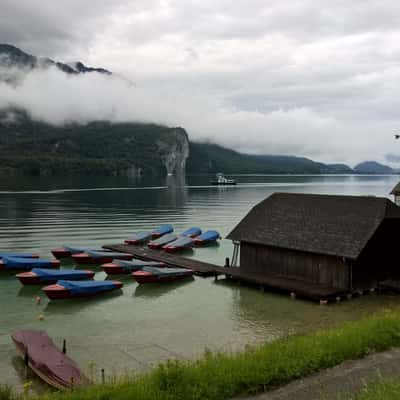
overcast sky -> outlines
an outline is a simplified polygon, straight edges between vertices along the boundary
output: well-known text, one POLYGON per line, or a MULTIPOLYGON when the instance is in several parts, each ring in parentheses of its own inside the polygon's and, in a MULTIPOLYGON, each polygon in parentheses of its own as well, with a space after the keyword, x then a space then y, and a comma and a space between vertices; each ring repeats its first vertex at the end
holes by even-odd
POLYGON ((0 0, 0 42, 13 44, 32 54, 51 57, 63 61, 82 60, 85 64, 104 67, 130 79, 134 84, 102 77, 66 79, 56 72, 37 74, 24 82, 22 88, 9 90, 0 86, 0 105, 9 102, 24 104, 35 115, 53 122, 76 119, 108 118, 118 120, 142 120, 184 126, 192 139, 213 141, 240 151, 259 153, 300 155, 327 162, 345 162, 353 165, 359 161, 373 159, 400 167, 400 140, 395 142, 393 134, 400 131, 400 2, 395 0, 174 0, 98 0, 91 2, 72 0, 0 0))

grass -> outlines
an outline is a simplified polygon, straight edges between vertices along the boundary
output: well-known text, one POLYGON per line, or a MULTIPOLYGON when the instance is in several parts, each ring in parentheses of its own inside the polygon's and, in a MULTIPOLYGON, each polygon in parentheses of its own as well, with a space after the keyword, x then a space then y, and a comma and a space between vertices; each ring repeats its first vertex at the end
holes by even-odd
POLYGON ((241 353, 229 354, 208 352, 198 361, 171 361, 160 365, 152 371, 144 375, 124 379, 103 385, 95 385, 89 388, 66 393, 53 393, 40 396, 40 400, 156 400, 216 400, 229 399, 242 393, 258 393, 326 368, 332 367, 346 360, 362 358, 372 352, 382 351, 391 347, 400 346, 400 311, 386 311, 361 320, 347 324, 341 327, 317 332, 311 334, 290 336, 271 343, 251 348, 241 353))
POLYGON ((372 383, 368 385, 357 395, 349 399, 352 400, 398 400, 400 397, 400 379, 391 379, 389 380, 380 380, 376 382, 372 383))

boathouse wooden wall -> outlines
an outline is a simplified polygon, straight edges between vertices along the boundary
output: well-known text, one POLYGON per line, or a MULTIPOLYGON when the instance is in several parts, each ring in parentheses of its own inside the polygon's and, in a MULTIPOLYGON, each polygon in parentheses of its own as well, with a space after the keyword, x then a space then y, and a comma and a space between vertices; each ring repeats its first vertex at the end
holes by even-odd
POLYGON ((241 242, 240 253, 240 268, 248 271, 254 273, 283 278, 300 280, 306 282, 328 286, 340 289, 350 289, 350 269, 342 257, 337 257, 274 247, 241 242))
POLYGON ((398 234, 400 227, 399 221, 395 219, 386 219, 379 227, 369 241, 357 260, 353 264, 352 273, 353 287, 357 289, 365 289, 375 287, 382 281, 389 279, 400 279, 400 268, 398 262, 398 250, 400 242, 398 238, 398 234))

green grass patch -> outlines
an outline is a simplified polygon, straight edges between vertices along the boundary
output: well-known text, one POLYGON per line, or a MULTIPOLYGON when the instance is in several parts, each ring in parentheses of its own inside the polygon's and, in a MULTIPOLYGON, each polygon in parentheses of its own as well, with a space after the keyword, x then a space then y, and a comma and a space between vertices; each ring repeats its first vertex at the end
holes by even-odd
POLYGON ((245 352, 231 354, 207 352, 202 358, 196 361, 170 361, 160 365, 149 373, 103 385, 98 385, 68 393, 54 393, 40 396, 40 400, 108 400, 156 400, 216 400, 229 399, 242 393, 257 393, 308 375, 322 369, 332 367, 346 360, 362 358, 372 352, 382 351, 391 347, 400 346, 400 312, 387 311, 340 327, 304 335, 295 335, 256 347, 248 348, 245 352))
POLYGON ((365 387, 360 393, 353 397, 347 400, 398 400, 400 397, 400 379, 391 379, 389 380, 380 380, 376 382, 370 384, 365 387))

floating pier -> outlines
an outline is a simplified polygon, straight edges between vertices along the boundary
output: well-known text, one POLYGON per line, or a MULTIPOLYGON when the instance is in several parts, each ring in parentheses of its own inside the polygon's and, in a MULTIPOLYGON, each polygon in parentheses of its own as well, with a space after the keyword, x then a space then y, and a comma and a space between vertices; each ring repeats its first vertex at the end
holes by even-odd
POLYGON ((267 288, 277 289, 281 291, 293 293, 297 296, 317 301, 324 300, 331 300, 347 294, 342 290, 318 284, 309 283, 294 279, 266 276, 262 274, 253 273, 239 267, 225 267, 185 257, 178 255, 150 249, 146 246, 142 246, 122 244, 112 244, 108 245, 104 245, 103 248, 114 251, 121 252, 126 252, 132 254, 138 259, 162 262, 178 267, 192 269, 196 275, 205 276, 215 276, 224 275, 228 278, 261 287, 262 289, 267 288))

